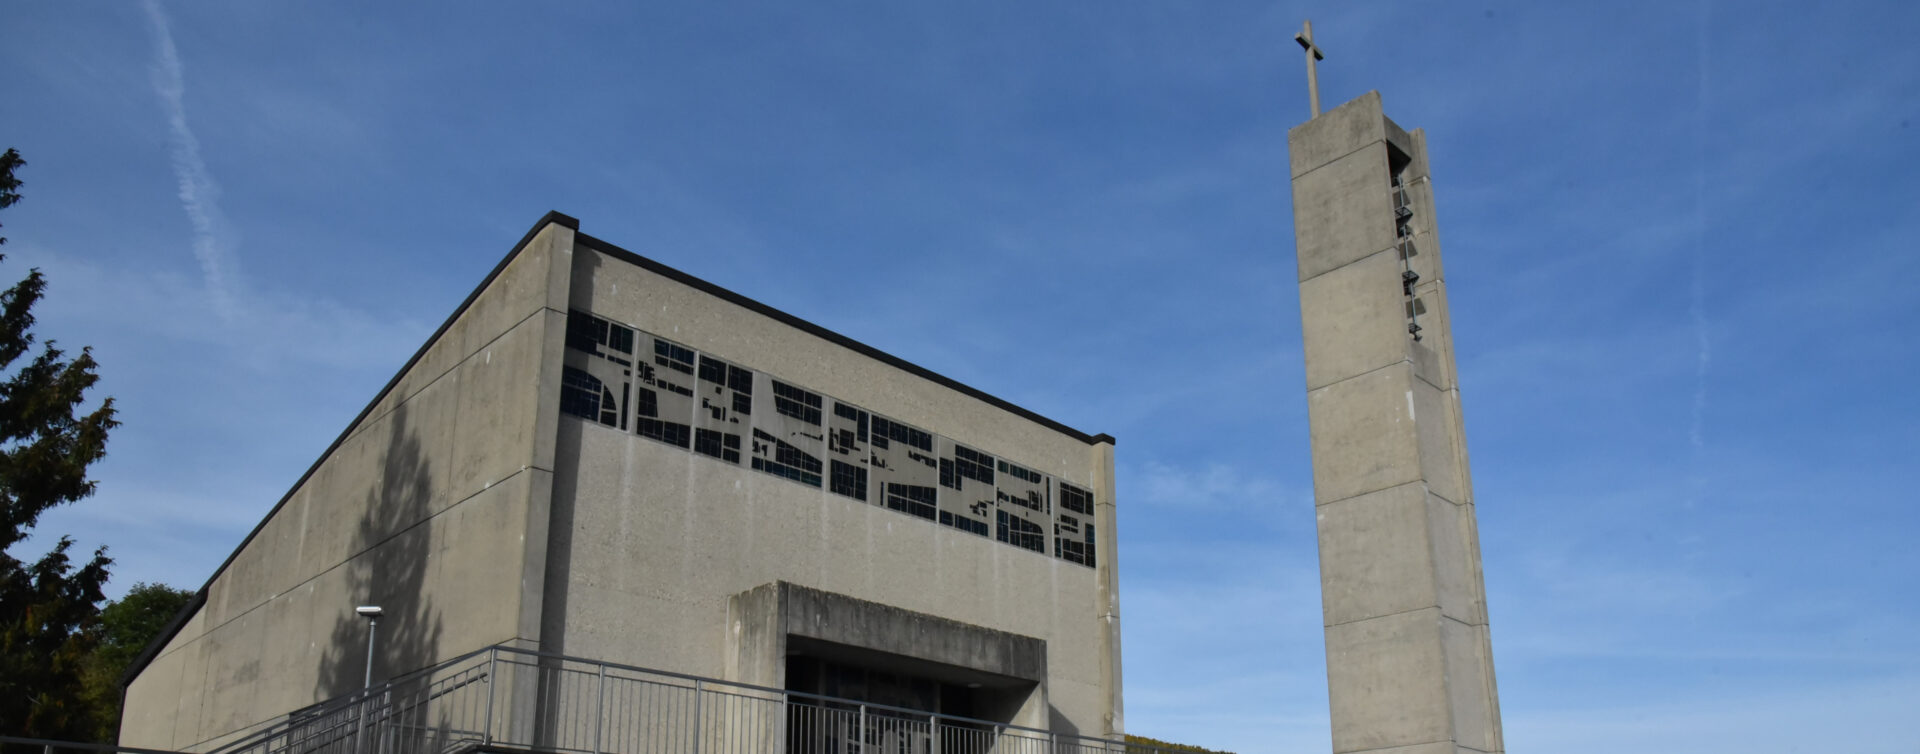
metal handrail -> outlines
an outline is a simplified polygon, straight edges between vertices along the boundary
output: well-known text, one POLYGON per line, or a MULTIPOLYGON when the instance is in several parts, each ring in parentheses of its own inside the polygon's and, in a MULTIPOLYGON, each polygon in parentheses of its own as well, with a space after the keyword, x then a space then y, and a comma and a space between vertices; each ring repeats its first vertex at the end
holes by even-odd
POLYGON ((633 747, 700 752, 707 740, 728 751, 782 750, 795 743, 855 754, 906 752, 941 754, 949 743, 963 751, 1014 751, 1030 754, 1078 752, 1170 753, 1172 749, 821 695, 508 646, 486 647, 267 722, 264 726, 214 749, 219 754, 280 754, 284 752, 337 752, 341 754, 394 754, 478 745, 602 754, 633 747))
POLYGON ((796 697, 903 713, 913 716, 923 717, 933 715, 945 720, 990 726, 1045 735, 1052 734, 1051 730, 1019 726, 1008 723, 949 715, 855 700, 698 676, 637 666, 506 646, 497 646, 490 648, 500 652, 586 664, 593 667, 624 670, 700 683, 761 692, 787 698, 796 697))
POLYGON ((71 750, 94 752, 105 752, 119 754, 182 754, 175 751, 95 743, 64 741, 26 737, 0 735, 0 744, 17 744, 42 747, 48 753, 71 750))

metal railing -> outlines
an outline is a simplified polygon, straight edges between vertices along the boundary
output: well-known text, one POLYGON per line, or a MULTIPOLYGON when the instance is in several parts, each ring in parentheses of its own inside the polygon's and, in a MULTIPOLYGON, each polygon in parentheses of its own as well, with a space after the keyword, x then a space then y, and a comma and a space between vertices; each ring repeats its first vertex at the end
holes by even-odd
POLYGON ((220 754, 450 754, 463 751, 518 750, 588 754, 1071 754, 1172 754, 1168 749, 762 687, 498 646, 483 649, 266 723, 214 750, 220 754))
POLYGON ((73 754, 77 753, 100 754, 181 754, 173 751, 132 747, 124 747, 108 744, 66 741, 15 736, 0 735, 0 752, 27 754, 73 754))

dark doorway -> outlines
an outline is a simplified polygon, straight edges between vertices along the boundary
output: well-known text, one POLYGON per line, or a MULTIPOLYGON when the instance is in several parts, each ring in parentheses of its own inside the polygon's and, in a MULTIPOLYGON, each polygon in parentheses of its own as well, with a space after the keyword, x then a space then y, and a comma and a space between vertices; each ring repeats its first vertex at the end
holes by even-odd
POLYGON ((789 635, 786 662, 786 689, 797 693, 790 698, 788 729, 789 752, 897 751, 906 754, 928 751, 936 728, 931 716, 941 716, 937 728, 946 752, 970 751, 991 740, 992 723, 1010 723, 1033 692, 1038 683, 970 669, 789 635), (848 745, 865 738, 862 748, 848 745))

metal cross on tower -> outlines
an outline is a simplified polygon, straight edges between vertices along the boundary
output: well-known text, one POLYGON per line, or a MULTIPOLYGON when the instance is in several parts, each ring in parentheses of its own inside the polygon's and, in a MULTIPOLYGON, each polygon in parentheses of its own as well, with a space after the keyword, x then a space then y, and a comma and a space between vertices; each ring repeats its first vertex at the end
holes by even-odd
POLYGON ((1303 24, 1303 31, 1294 38, 1306 51, 1306 65, 1309 89, 1311 117, 1316 117, 1321 113, 1317 81, 1316 61, 1324 58, 1322 51, 1315 44, 1312 38, 1311 20, 1305 20, 1303 24))

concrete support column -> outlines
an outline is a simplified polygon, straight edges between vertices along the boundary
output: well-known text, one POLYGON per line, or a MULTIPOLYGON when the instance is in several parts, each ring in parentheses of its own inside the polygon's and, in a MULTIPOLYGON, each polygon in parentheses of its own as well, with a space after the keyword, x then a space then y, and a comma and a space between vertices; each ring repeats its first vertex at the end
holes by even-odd
POLYGON ((1096 535, 1096 569, 1098 574, 1098 596, 1104 628, 1100 641, 1104 659, 1101 668, 1101 683, 1110 695, 1110 714, 1105 722, 1107 728, 1098 734, 1117 739, 1124 738, 1124 708, 1121 671, 1122 646, 1120 625, 1116 495, 1115 488, 1114 437, 1100 434, 1091 448, 1095 472, 1093 489, 1096 508, 1095 524, 1100 527, 1096 535))
POLYGON ((1471 489, 1423 135, 1405 132, 1383 115, 1378 93, 1370 93, 1291 130, 1289 138, 1334 752, 1503 752, 1471 489))

